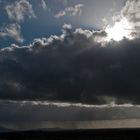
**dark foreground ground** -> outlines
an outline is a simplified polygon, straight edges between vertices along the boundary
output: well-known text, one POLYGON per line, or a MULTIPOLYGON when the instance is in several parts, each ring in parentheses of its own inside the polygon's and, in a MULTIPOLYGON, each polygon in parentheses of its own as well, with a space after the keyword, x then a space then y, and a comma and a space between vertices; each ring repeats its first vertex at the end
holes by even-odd
POLYGON ((35 131, 17 132, 1 133, 0 136, 0 140, 140 140, 140 129, 107 129, 103 130, 99 129, 101 130, 79 130, 55 131, 35 131))

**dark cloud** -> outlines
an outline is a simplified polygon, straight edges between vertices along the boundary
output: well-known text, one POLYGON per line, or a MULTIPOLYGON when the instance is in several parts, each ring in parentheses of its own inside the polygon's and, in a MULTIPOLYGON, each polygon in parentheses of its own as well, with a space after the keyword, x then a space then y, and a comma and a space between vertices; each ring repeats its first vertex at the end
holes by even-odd
POLYGON ((113 101, 119 104, 124 103, 130 103, 139 104, 140 92, 140 65, 140 54, 139 56, 140 48, 140 41, 137 39, 133 40, 129 40, 124 38, 122 41, 118 42, 113 41, 105 42, 106 33, 103 31, 96 32, 87 30, 77 29, 74 31, 71 30, 71 26, 65 25, 63 29, 63 34, 60 36, 51 36, 50 38, 36 39, 33 43, 28 46, 23 46, 21 47, 14 45, 8 48, 2 49, 0 53, 0 99, 27 100, 45 100, 54 101, 73 102, 77 102, 97 104, 104 104, 113 101))

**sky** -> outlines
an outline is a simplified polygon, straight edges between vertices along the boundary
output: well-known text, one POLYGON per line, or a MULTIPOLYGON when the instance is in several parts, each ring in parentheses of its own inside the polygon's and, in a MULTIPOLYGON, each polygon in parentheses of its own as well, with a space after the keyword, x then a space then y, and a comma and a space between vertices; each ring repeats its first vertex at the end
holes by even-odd
POLYGON ((108 126, 109 127, 138 127, 140 126, 140 105, 140 51, 140 0, 68 0, 0 0, 0 89, 0 132, 3 129, 21 130, 47 128, 95 128, 108 126), (122 125, 122 120, 125 123, 122 125))

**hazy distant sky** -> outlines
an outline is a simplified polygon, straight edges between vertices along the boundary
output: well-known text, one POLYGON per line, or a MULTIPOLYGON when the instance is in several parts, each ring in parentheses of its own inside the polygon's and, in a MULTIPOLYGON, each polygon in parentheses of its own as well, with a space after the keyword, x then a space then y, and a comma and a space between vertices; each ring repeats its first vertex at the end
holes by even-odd
MULTIPOLYGON (((140 113, 138 113, 140 109, 140 0, 0 0, 0 88, 0 126, 13 129, 32 128, 36 125, 40 127, 58 127, 68 121, 78 122, 83 121, 117 120, 140 119, 140 113), (56 126, 54 124, 54 122, 61 122, 56 126), (41 124, 46 121, 46 126, 41 124)), ((78 127, 73 124, 73 128, 78 127)))

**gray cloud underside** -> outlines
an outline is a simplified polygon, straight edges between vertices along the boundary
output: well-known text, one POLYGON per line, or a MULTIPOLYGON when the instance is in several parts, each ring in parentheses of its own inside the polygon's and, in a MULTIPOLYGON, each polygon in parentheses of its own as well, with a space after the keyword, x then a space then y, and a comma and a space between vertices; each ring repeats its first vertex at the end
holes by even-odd
POLYGON ((100 106, 90 106, 90 108, 87 104, 87 108, 85 105, 70 104, 69 102, 69 106, 65 105, 66 103, 45 102, 29 101, 0 101, 1 108, 0 109, 1 113, 0 118, 1 122, 20 122, 24 120, 25 121, 33 121, 31 122, 38 121, 83 121, 102 120, 124 119, 127 118, 139 118, 140 114, 135 112, 139 112, 140 108, 139 106, 129 105, 120 105, 122 106, 117 105, 111 106, 112 105, 100 106), (109 115, 106 115, 108 111, 109 115), (4 114, 7 113, 8 115, 4 114))
POLYGON ((23 46, 21 47, 14 45, 8 48, 0 50, 0 80, 0 99, 23 100, 45 100, 52 101, 73 102, 77 102, 95 104, 103 104, 112 102, 112 101, 118 104, 127 103, 139 104, 140 92, 140 73, 139 75, 140 67, 140 54, 139 56, 140 48, 140 43, 139 39, 130 40, 124 39, 119 42, 112 41, 108 42, 103 41, 107 34, 103 31, 91 31, 87 30, 77 29, 73 32, 70 25, 65 24, 63 28, 63 34, 60 36, 52 36, 49 38, 37 39, 33 41, 33 43, 28 46, 23 46))
POLYGON ((0 126, 5 128, 12 129, 18 129, 16 130, 24 129, 29 129, 50 128, 95 128, 124 127, 131 127, 136 126, 134 127, 140 126, 138 119, 140 116, 140 106, 128 105, 113 105, 95 106, 91 105, 91 106, 83 104, 77 105, 79 104, 51 102, 44 101, 46 102, 30 101, 2 101, 1 99, 0 104, 0 113, 1 111, 0 118, 0 126))

